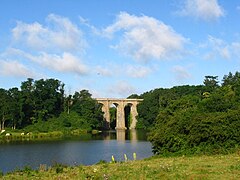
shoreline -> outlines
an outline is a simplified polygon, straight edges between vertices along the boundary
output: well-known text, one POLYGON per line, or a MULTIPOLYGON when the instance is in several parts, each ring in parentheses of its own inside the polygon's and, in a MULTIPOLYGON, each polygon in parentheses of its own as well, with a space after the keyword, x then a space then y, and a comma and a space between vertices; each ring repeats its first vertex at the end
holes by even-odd
POLYGON ((0 135, 0 144, 2 144, 12 142, 31 141, 35 142, 33 141, 50 140, 56 140, 71 137, 76 137, 78 136, 98 134, 101 131, 96 130, 88 131, 89 130, 75 129, 76 130, 66 131, 61 131, 43 132, 31 132, 25 133, 21 132, 7 131, 11 135, 7 136, 3 134, 0 135))
POLYGON ((101 161, 96 164, 88 166, 81 165, 77 166, 66 166, 61 164, 57 164, 51 167, 47 167, 46 165, 40 165, 37 171, 27 167, 24 169, 2 175, 0 178, 7 179, 55 179, 136 179, 134 178, 143 179, 152 178, 159 179, 240 179, 240 155, 237 151, 236 153, 224 155, 215 155, 207 156, 207 155, 184 157, 186 156, 174 157, 164 157, 154 156, 141 160, 129 160, 125 162, 107 162, 101 161))

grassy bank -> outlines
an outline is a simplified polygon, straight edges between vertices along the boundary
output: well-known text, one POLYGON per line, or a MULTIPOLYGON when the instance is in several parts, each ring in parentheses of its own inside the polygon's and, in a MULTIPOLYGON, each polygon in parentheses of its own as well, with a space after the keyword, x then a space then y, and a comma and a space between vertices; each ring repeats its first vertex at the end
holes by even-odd
POLYGON ((79 129, 75 129, 73 130, 56 131, 48 132, 26 132, 19 130, 7 130, 3 133, 0 134, 0 143, 2 143, 12 141, 27 141, 31 140, 32 141, 52 139, 60 139, 64 137, 68 137, 84 135, 90 133, 95 134, 99 132, 97 130, 87 131, 89 130, 79 129))
POLYGON ((113 163, 103 163, 95 165, 89 166, 85 166, 67 167, 60 165, 55 165, 54 167, 48 168, 42 164, 38 170, 34 171, 26 168, 22 171, 15 172, 1 177, 3 179, 219 179, 240 179, 240 153, 233 153, 235 154, 223 155, 205 156, 183 157, 167 157, 169 158, 153 157, 148 159, 136 161, 121 162, 113 163))

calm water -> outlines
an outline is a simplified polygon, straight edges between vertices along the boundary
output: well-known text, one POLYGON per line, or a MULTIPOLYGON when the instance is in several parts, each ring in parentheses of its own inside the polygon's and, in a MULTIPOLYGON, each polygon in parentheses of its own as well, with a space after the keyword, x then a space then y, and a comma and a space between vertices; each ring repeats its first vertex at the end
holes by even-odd
POLYGON ((111 161, 111 156, 114 155, 116 161, 124 161, 124 154, 127 154, 128 159, 133 159, 132 155, 135 151, 137 155, 137 159, 140 159, 152 156, 151 146, 150 142, 146 142, 146 133, 142 131, 112 131, 110 132, 104 132, 98 135, 87 135, 80 137, 68 139, 64 139, 55 141, 21 142, 12 142, 0 144, 0 170, 5 173, 17 169, 21 169, 27 166, 34 168, 38 168, 40 164, 45 164, 49 166, 53 165, 55 163, 60 163, 68 165, 81 165, 79 164, 88 165, 94 164, 102 160, 111 161))

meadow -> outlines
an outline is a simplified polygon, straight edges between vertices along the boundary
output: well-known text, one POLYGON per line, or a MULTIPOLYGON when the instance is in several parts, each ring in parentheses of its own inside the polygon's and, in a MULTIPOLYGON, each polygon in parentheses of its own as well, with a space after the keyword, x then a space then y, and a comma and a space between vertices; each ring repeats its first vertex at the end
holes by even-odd
POLYGON ((236 153, 224 155, 214 155, 208 156, 204 155, 198 156, 194 156, 164 157, 154 156, 150 158, 142 160, 129 160, 125 162, 107 162, 101 161, 97 164, 89 166, 83 166, 83 165, 71 167, 59 164, 49 167, 42 165, 36 170, 26 167, 22 170, 16 170, 13 172, 0 177, 2 179, 72 179, 135 179, 219 179, 240 179, 240 153, 236 151, 236 153))

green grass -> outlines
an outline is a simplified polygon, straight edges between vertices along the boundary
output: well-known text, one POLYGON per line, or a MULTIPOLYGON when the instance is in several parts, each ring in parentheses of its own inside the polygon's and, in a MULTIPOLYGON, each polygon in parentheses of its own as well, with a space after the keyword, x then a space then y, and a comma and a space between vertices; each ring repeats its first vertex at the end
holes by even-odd
POLYGON ((233 153, 235 154, 223 155, 202 156, 184 157, 153 157, 148 159, 136 161, 121 162, 113 163, 108 163, 102 162, 95 165, 89 166, 83 166, 69 167, 57 164, 52 167, 47 168, 45 165, 41 165, 38 170, 30 170, 29 168, 25 168, 24 170, 5 175, 0 178, 5 179, 73 179, 141 179, 209 179, 214 179, 218 180, 225 179, 240 179, 240 153, 233 153))
POLYGON ((89 134, 87 130, 79 129, 73 129, 75 130, 61 131, 43 132, 31 132, 27 133, 25 132, 23 136, 22 133, 25 131, 16 130, 7 130, 4 133, 0 134, 0 144, 5 142, 14 141, 21 141, 30 140, 34 141, 41 140, 51 140, 60 139, 64 137, 70 136, 71 137, 83 135, 89 134), (6 133, 11 133, 11 135, 10 136, 6 136, 6 133))

